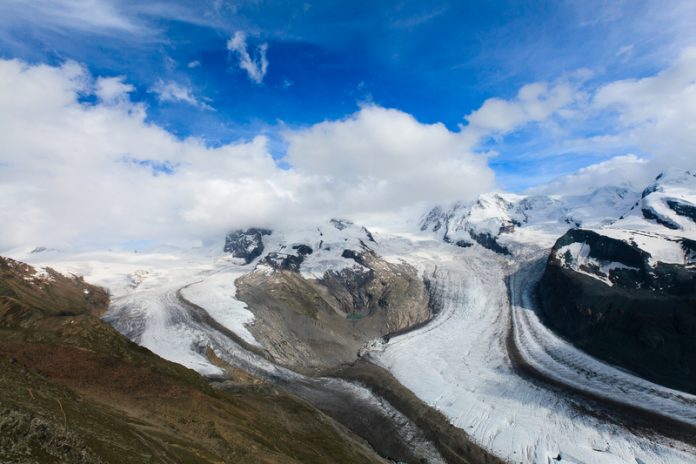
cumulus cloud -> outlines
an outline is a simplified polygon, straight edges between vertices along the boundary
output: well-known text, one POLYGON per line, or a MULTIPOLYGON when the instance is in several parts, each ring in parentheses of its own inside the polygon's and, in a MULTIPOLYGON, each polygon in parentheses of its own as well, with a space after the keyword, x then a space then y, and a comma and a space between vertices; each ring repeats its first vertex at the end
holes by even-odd
POLYGON ((193 95, 193 91, 188 87, 177 83, 173 81, 166 82, 160 79, 151 87, 150 92, 154 93, 157 95, 159 102, 182 102, 203 109, 211 110, 212 108, 208 105, 200 101, 193 95))
POLYGON ((673 168, 694 170, 696 154, 696 46, 683 50, 672 64, 654 75, 637 79, 624 79, 608 83, 590 91, 590 98, 576 110, 579 116, 587 120, 598 121, 602 128, 595 127, 589 136, 571 126, 565 129, 572 135, 558 148, 573 151, 573 153, 605 156, 617 153, 637 152, 641 155, 620 155, 600 163, 596 163, 568 176, 561 177, 547 186, 535 188, 535 192, 550 192, 571 189, 589 190, 603 186, 629 182, 640 189, 660 172, 673 168))
POLYGON ((84 68, 72 62, 61 66, 31 65, 15 60, 0 60, 0 221, 7 226, 0 228, 0 249, 29 245, 113 245, 133 240, 151 240, 170 243, 190 243, 197 240, 219 239, 230 228, 256 225, 273 227, 293 221, 314 221, 338 215, 353 218, 384 215, 417 200, 456 199, 491 187, 494 177, 484 161, 458 146, 458 135, 438 124, 425 126, 403 112, 368 106, 346 120, 318 124, 306 129, 288 133, 289 154, 282 169, 269 153, 267 140, 261 136, 245 141, 210 148, 197 138, 180 139, 147 119, 146 107, 128 99, 132 88, 120 77, 94 79, 84 68), (81 97, 94 93, 96 101, 81 97))
POLYGON ((249 78, 254 82, 258 84, 262 82, 267 70, 269 64, 266 56, 268 45, 266 42, 258 46, 256 56, 252 57, 248 50, 246 35, 243 31, 238 31, 227 41, 227 49, 232 52, 236 53, 239 60, 239 67, 247 73, 249 78))
POLYGON ((125 76, 117 76, 115 77, 100 77, 96 79, 94 93, 101 102, 108 104, 115 104, 129 101, 129 93, 135 90, 133 86, 125 82, 125 76))
POLYGON ((312 174, 326 179, 327 186, 324 201, 328 204, 341 202, 342 207, 357 210, 365 204, 399 207, 419 201, 447 201, 459 198, 470 198, 477 193, 493 187, 494 177, 485 157, 472 154, 467 141, 458 133, 451 132, 443 124, 422 124, 410 115, 397 110, 366 105, 357 113, 343 120, 324 122, 303 130, 286 134, 289 143, 288 160, 299 172, 312 174))
POLYGON ((684 50, 676 61, 668 68, 653 76, 637 79, 622 80, 610 83, 598 89, 592 103, 596 110, 612 112, 615 116, 617 123, 612 135, 621 139, 624 144, 630 144, 644 152, 651 154, 657 164, 663 167, 680 167, 693 169, 696 158, 696 47, 691 47, 684 50))
POLYGON ((527 123, 540 122, 572 104, 578 96, 577 90, 567 83, 560 83, 553 85, 541 82, 524 85, 513 99, 490 98, 479 108, 465 117, 468 124, 466 130, 482 135, 506 133, 527 123))
MULTIPOLYGON (((469 124, 454 132, 439 124, 423 124, 407 113, 370 104, 343 119, 284 132, 288 155, 282 160, 274 160, 264 136, 211 148, 198 138, 179 139, 147 118, 147 107, 130 99, 134 89, 123 76, 94 78, 80 65, 70 62, 60 66, 32 65, 16 60, 0 60, 0 222, 0 249, 23 245, 101 245, 148 239, 163 242, 192 241, 218 238, 231 227, 276 226, 295 221, 311 222, 341 215, 358 221, 383 217, 418 203, 468 199, 494 187, 494 176, 485 157, 474 153, 485 136, 503 136, 527 124, 556 119, 569 124, 579 117, 608 123, 592 133, 592 150, 603 157, 634 152, 594 164, 553 183, 546 189, 580 193, 603 185, 630 182, 639 189, 662 168, 677 166, 693 169, 696 141, 696 49, 687 49, 672 66, 652 76, 609 83, 593 90, 572 83, 534 84, 523 87, 512 100, 490 99, 466 118, 469 124)), ((194 94, 160 81, 159 96, 196 105, 194 94)))
MULTIPOLYGON (((516 162, 531 165, 542 180, 565 173, 568 166, 577 166, 576 156, 586 160, 604 160, 569 176, 564 176, 547 186, 532 190, 553 193, 553 189, 580 189, 591 190, 602 186, 631 181, 638 189, 660 172, 670 168, 693 169, 696 156, 696 47, 687 47, 661 71, 646 77, 613 81, 595 87, 582 75, 551 85, 536 83, 522 88, 515 98, 507 100, 497 98, 487 99, 481 107, 466 117, 469 124, 461 129, 475 140, 487 142, 486 148, 505 152, 505 135, 522 130, 530 143, 511 158, 516 162)), ((522 184, 529 185, 529 176, 525 172, 522 184)))
POLYGON ((30 66, 18 61, 0 61, 0 219, 6 226, 0 232, 0 246, 4 248, 26 244, 48 243, 101 244, 146 239, 171 240, 206 238, 232 227, 267 222, 271 211, 278 214, 287 202, 269 186, 274 183, 288 184, 293 174, 279 169, 266 148, 266 140, 260 136, 248 142, 209 148, 196 138, 180 140, 156 125, 147 122, 144 106, 131 103, 112 105, 99 101, 95 104, 81 103, 80 98, 91 79, 83 69, 71 62, 61 67, 30 66), (152 165, 178 166, 171 175, 153 175, 152 165), (208 205, 202 192, 210 191, 214 187, 217 204, 208 205))

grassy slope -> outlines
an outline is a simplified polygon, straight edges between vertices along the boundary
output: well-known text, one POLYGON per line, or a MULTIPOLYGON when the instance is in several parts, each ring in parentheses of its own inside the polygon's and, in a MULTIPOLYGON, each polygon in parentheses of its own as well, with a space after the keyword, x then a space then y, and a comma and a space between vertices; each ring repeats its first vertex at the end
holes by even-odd
POLYGON ((162 359, 129 341, 95 316, 105 309, 109 297, 104 291, 75 278, 69 278, 53 273, 36 277, 33 268, 0 257, 0 462, 43 463, 61 462, 106 463, 193 463, 252 462, 267 463, 381 462, 379 458, 361 442, 330 419, 302 401, 254 382, 247 382, 230 394, 215 390, 193 371, 162 359))

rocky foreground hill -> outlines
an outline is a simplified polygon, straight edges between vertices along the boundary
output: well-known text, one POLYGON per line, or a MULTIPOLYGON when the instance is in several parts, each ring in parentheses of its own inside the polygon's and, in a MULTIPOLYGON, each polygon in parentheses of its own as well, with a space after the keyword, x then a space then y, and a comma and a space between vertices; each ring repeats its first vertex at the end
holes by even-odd
POLYGON ((7 258, 0 258, 0 462, 23 463, 218 463, 225 462, 268 463, 383 462, 366 444, 331 419, 303 401, 281 392, 242 372, 229 373, 235 384, 232 393, 212 388, 199 374, 178 364, 167 361, 128 340, 97 317, 105 311, 109 300, 107 292, 76 277, 65 276, 49 269, 41 270, 7 258))

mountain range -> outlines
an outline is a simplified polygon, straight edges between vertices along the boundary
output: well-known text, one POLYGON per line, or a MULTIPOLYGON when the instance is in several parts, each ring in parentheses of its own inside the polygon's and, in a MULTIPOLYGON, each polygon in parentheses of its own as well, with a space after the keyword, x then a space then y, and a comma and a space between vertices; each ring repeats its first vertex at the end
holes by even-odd
MULTIPOLYGON (((143 455, 156 456, 155 446, 173 462, 184 462, 175 449, 212 461, 250 453, 261 462, 324 462, 327 455, 334 461, 475 462, 563 460, 573 462, 690 462, 696 455, 696 250, 696 173, 670 170, 642 189, 627 185, 604 187, 582 195, 486 193, 473 200, 428 208, 412 230, 373 229, 341 218, 302 228, 251 228, 231 231, 213 248, 191 250, 161 249, 142 253, 112 252, 71 253, 38 248, 14 251, 14 257, 47 267, 45 271, 5 259, 5 280, 23 285, 20 298, 3 286, 6 341, 7 368, 35 369, 50 386, 84 396, 100 408, 106 403, 126 433, 146 438, 131 446, 143 455), (223 413, 203 413, 210 434, 180 424, 192 404, 154 400, 160 380, 145 380, 128 388, 143 394, 108 397, 107 382, 121 382, 113 366, 129 370, 145 369, 200 400, 197 411, 216 403, 223 413), (98 359, 75 363, 75 373, 100 363, 108 367, 100 379, 73 378, 26 354, 28 341, 59 346, 52 355, 75 347, 93 350, 98 359), (137 427, 123 417, 142 407, 141 415, 137 427), (273 429, 273 414, 285 417, 282 431, 273 429), (253 410, 253 423, 239 415, 253 410), (65 277, 50 268, 81 276, 65 277)), ((36 409, 9 391, 21 390, 19 383, 3 390, 19 415, 43 414, 58 435, 61 409, 36 409)), ((96 456, 109 447, 85 432, 77 415, 73 436, 96 456)), ((60 453, 32 442, 25 445, 35 453, 60 453)))

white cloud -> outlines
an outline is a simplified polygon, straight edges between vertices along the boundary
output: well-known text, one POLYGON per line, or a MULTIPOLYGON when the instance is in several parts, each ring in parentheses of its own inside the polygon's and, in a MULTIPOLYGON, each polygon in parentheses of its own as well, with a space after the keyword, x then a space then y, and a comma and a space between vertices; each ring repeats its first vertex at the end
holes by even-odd
POLYGON ((544 121, 551 116, 575 102, 578 97, 577 90, 567 83, 560 83, 550 86, 546 83, 538 82, 523 86, 514 99, 509 100, 497 98, 490 98, 478 109, 465 117, 468 123, 465 130, 477 134, 504 134, 528 123, 544 121))
POLYGON ((346 120, 321 124, 288 134, 290 169, 281 169, 269 152, 265 137, 211 148, 196 138, 181 140, 147 119, 146 107, 128 100, 129 86, 121 77, 93 80, 82 67, 70 62, 60 67, 28 65, 16 60, 0 60, 0 222, 0 249, 30 245, 114 245, 128 241, 149 239, 161 242, 188 242, 200 239, 220 239, 229 228, 257 225, 274 227, 280 223, 313 221, 339 215, 352 217, 383 216, 417 200, 453 199, 478 193, 492 186, 493 175, 483 158, 476 157, 460 146, 460 136, 441 125, 424 125, 402 112, 369 106, 346 120), (88 92, 98 93, 96 103, 80 103, 88 92), (170 166, 173 172, 153 175, 158 166, 170 166))
POLYGON ((258 84, 262 82, 268 67, 268 62, 266 55, 268 45, 264 43, 258 46, 257 52, 257 56, 253 57, 249 54, 246 38, 246 34, 242 31, 238 31, 227 41, 227 49, 237 54, 239 61, 239 67, 246 72, 251 80, 258 84))
POLYGON ((105 103, 81 104, 78 99, 85 90, 86 73, 72 63, 61 67, 29 66, 18 61, 0 61, 0 220, 7 225, 0 230, 0 247, 41 243, 104 244, 143 239, 172 240, 216 237, 229 227, 268 222, 269 211, 280 212, 287 202, 275 193, 267 193, 269 182, 283 184, 294 175, 278 169, 268 152, 263 136, 248 142, 208 148, 198 139, 179 140, 162 128, 147 122, 144 107, 126 102, 117 106, 105 103), (207 201, 201 194, 211 185, 218 187, 216 209, 205 214, 207 201), (166 163, 177 167, 172 175, 153 176, 151 166, 166 163), (235 196, 241 191, 245 197, 235 196))
MULTIPOLYGON (((586 139, 593 152, 605 157, 614 153, 640 153, 615 157, 558 180, 547 188, 579 193, 602 185, 631 182, 638 188, 664 167, 694 167, 696 140, 696 49, 687 49, 673 65, 654 76, 613 82, 593 91, 574 83, 534 84, 522 88, 513 100, 490 99, 467 117, 469 124, 456 133, 439 124, 423 124, 404 112, 371 105, 346 118, 284 133, 289 148, 282 169, 269 153, 265 137, 211 148, 196 138, 181 140, 148 120, 145 106, 129 100, 133 88, 122 76, 93 79, 82 66, 69 62, 62 66, 30 65, 17 60, 0 60, 0 221, 8 226, 0 228, 0 249, 21 245, 82 244, 112 244, 147 239, 164 242, 218 238, 229 228, 257 225, 272 227, 290 221, 313 221, 336 215, 357 219, 383 217, 423 201, 437 202, 470 198, 494 186, 494 176, 484 156, 472 154, 484 136, 503 136, 529 123, 571 125, 581 119, 594 119, 607 126, 585 138, 566 127, 580 144, 586 139), (85 95, 95 95, 96 103, 81 103, 85 95)), ((191 91, 161 81, 159 97, 199 105, 191 91)))
POLYGON ((156 93, 160 102, 181 102, 204 109, 211 110, 212 108, 208 105, 198 100, 193 94, 192 90, 188 87, 184 86, 173 81, 164 82, 164 81, 160 79, 154 84, 149 92, 156 93))
POLYGON ((670 167, 680 167, 693 169, 696 158, 696 46, 684 50, 676 61, 668 68, 653 76, 637 79, 630 79, 613 82, 598 89, 593 100, 593 109, 600 111, 609 111, 615 114, 618 124, 612 131, 615 138, 621 139, 624 144, 631 145, 652 156, 655 162, 663 168, 670 167))
POLYGON ((103 103, 110 104, 114 104, 126 102, 129 100, 129 93, 135 90, 133 86, 124 82, 126 76, 118 76, 114 77, 100 77, 96 79, 94 93, 103 103))
POLYGON ((191 69, 197 68, 201 66, 201 62, 199 60, 196 60, 189 62, 187 65, 188 68, 191 69))
MULTIPOLYGON (((555 85, 534 84, 523 87, 515 98, 508 100, 493 98, 485 101, 482 106, 467 117, 469 124, 461 129, 474 140, 490 142, 487 138, 493 136, 493 143, 487 143, 486 148, 502 152, 504 157, 506 148, 516 150, 509 160, 530 166, 537 165, 534 176, 529 177, 529 169, 522 174, 507 172, 503 176, 525 186, 566 173, 567 166, 578 164, 574 157, 593 160, 617 157, 609 164, 595 163, 594 168, 600 169, 608 175, 600 175, 600 171, 582 171, 553 183, 550 187, 563 187, 564 182, 578 179, 578 189, 584 183, 587 190, 631 179, 636 188, 668 168, 694 169, 696 156, 696 47, 691 46, 682 50, 677 59, 655 74, 644 78, 612 81, 595 87, 581 75, 574 75, 555 85), (525 130, 526 146, 506 145, 505 136, 520 129, 525 130), (620 156, 627 153, 636 153, 644 163, 620 156), (622 168, 612 169, 615 163, 622 163, 622 168), (539 123, 525 127, 531 122, 539 123)), ((550 191, 546 186, 536 190, 550 191)))
POLYGON ((134 34, 143 34, 148 32, 146 27, 140 22, 127 15, 111 1, 107 0, 4 0, 0 5, 0 23, 7 21, 12 21, 16 23, 20 21, 26 22, 52 30, 79 30, 102 35, 119 33, 134 34))
POLYGON ((326 181, 326 196, 315 200, 357 211, 363 205, 370 204, 379 207, 400 207, 420 201, 443 201, 471 198, 476 194, 493 187, 494 176, 485 157, 472 154, 466 139, 460 134, 449 131, 443 124, 422 124, 409 115, 400 111, 373 106, 365 106, 357 113, 343 120, 324 122, 304 130, 288 133, 288 161, 300 172, 320 176, 326 181))

